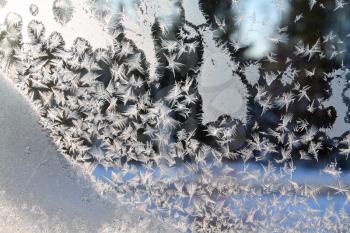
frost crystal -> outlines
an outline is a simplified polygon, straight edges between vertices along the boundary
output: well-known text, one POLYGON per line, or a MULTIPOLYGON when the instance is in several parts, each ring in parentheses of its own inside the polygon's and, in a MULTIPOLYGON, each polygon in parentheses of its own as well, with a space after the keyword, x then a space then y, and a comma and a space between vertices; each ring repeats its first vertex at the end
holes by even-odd
POLYGON ((71 0, 55 0, 53 4, 53 13, 56 21, 62 24, 65 24, 70 21, 73 16, 73 6, 71 0))
MULTIPOLYGON (((96 168, 96 186, 103 190, 111 189, 123 201, 155 216, 185 232, 343 232, 350 228, 349 213, 350 190, 345 180, 347 159, 350 153, 349 112, 349 62, 344 44, 349 43, 349 32, 328 30, 315 23, 314 17, 321 15, 328 20, 333 20, 350 6, 345 2, 336 0, 331 4, 315 1, 296 2, 294 7, 286 1, 276 0, 262 6, 270 9, 271 19, 263 17, 249 7, 254 1, 220 1, 215 4, 211 1, 170 0, 156 1, 146 0, 134 1, 56 0, 51 2, 54 22, 46 23, 40 15, 47 3, 40 5, 30 5, 31 16, 23 18, 19 13, 9 12, 0 26, 0 67, 31 102, 42 124, 61 153, 69 157, 82 167, 88 165, 96 168), (329 177, 325 183, 313 182, 298 178, 298 169, 311 164, 319 169, 318 178, 329 177), (331 201, 339 196, 344 199, 340 208, 331 201), (326 207, 321 208, 322 195, 327 196, 326 207), (305 35, 301 32, 306 25, 309 31, 305 35)), ((122 222, 116 227, 112 223, 103 225, 101 232, 126 231, 122 222)))
POLYGON ((35 16, 39 13, 39 9, 37 5, 33 4, 31 4, 29 8, 30 12, 33 16, 35 16))

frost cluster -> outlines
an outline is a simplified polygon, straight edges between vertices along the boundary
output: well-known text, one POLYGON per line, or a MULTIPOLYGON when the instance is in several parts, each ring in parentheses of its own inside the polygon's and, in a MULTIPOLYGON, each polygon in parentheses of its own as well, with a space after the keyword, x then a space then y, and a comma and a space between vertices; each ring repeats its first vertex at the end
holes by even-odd
MULTIPOLYGON (((88 10, 94 11, 99 20, 108 24, 108 31, 114 43, 106 48, 93 48, 85 38, 76 38, 71 47, 65 46, 65 40, 59 32, 45 35, 45 23, 34 20, 23 26, 21 16, 15 13, 8 14, 1 25, 0 40, 1 68, 7 72, 22 93, 30 99, 41 123, 61 152, 81 163, 90 163, 112 172, 105 179, 124 201, 175 225, 180 231, 207 232, 313 232, 346 232, 350 225, 349 217, 350 187, 341 181, 342 172, 336 160, 347 160, 350 153, 350 135, 346 128, 336 138, 328 135, 337 117, 337 109, 327 104, 336 81, 346 84, 336 94, 349 110, 349 69, 344 65, 336 62, 344 52, 337 50, 336 44, 347 36, 330 33, 310 41, 288 41, 288 26, 277 29, 268 40, 279 46, 289 46, 291 57, 270 53, 258 61, 240 59, 245 46, 242 42, 226 38, 230 31, 224 15, 210 15, 206 10, 206 1, 155 1, 145 0, 135 3, 135 13, 128 14, 126 8, 119 11, 109 5, 112 1, 89 1, 88 10), (323 155, 334 160, 323 166, 320 176, 332 176, 335 183, 327 186, 295 182, 293 178, 297 163, 313 161, 316 165, 323 155), (331 204, 323 211, 319 210, 318 195, 339 196, 344 199, 342 207, 337 209, 331 204), (328 71, 317 65, 325 61, 335 63, 328 71), (191 9, 196 16, 188 16, 182 5, 191 9), (22 43, 23 33, 28 33, 30 43, 22 43), (328 45, 333 51, 328 54, 325 49, 328 45)), ((61 24, 67 24, 75 13, 70 0, 55 0, 53 7, 55 19, 61 24)), ((340 11, 349 6, 343 0, 335 0, 334 6, 310 0, 310 12, 316 8, 340 11)), ((304 15, 296 13, 294 23, 302 21, 304 15)), ((31 6, 32 15, 40 14, 40 8, 31 6)), ((230 1, 229 8, 235 8, 240 1, 230 1)), ((274 1, 278 9, 280 1, 274 1)))

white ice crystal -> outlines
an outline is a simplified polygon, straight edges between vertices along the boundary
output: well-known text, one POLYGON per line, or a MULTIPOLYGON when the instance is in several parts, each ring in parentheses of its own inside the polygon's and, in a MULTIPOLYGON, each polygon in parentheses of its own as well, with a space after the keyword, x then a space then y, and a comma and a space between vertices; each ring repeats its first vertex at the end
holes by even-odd
MULTIPOLYGON (((286 13, 284 17, 291 22, 287 25, 277 25, 284 11, 297 9, 282 0, 276 0, 266 5, 260 1, 253 6, 268 6, 268 12, 274 12, 267 31, 264 25, 268 20, 255 13, 253 8, 243 9, 254 1, 229 1, 156 1, 58 0, 45 2, 34 0, 16 7, 15 1, 8 2, 0 11, 3 18, 0 27, 0 59, 1 69, 28 100, 59 153, 52 161, 46 154, 44 162, 26 160, 38 165, 38 173, 46 163, 67 157, 91 182, 92 187, 83 196, 83 202, 98 191, 107 202, 117 200, 149 213, 183 232, 343 232, 349 228, 349 214, 350 191, 345 170, 340 167, 349 156, 350 141, 346 115, 349 111, 347 100, 348 70, 341 60, 346 58, 342 46, 344 35, 310 33, 312 39, 289 35, 308 24, 313 13, 327 9, 338 13, 348 7, 345 2, 336 0, 329 6, 306 1, 306 11, 286 13), (329 180, 309 183, 306 177, 297 178, 303 163, 322 167, 316 177, 329 180), (270 46, 276 48, 268 53, 264 49, 270 46), (257 48, 256 42, 270 45, 257 48), (332 162, 322 165, 325 157, 332 162), (341 207, 335 205, 340 199, 341 207), (323 201, 322 195, 329 197, 323 201)), ((128 221, 103 219, 104 215, 99 212, 91 218, 96 231, 106 232, 123 231, 145 231, 149 228, 138 225, 133 228, 126 227, 128 221)), ((1 200, 5 214, 19 212, 7 196, 1 200)), ((68 183, 61 189, 76 195, 80 192, 76 182, 68 183)), ((56 188, 53 178, 44 175, 37 177, 34 172, 33 177, 56 188)), ((17 172, 1 162, 6 177, 17 172)), ((53 166, 49 171, 66 172, 70 169, 53 166)), ((56 197, 48 186, 41 187, 51 194, 44 200, 56 197)), ((65 203, 67 210, 85 211, 65 203)), ((32 150, 25 149, 25 156, 31 156, 32 150)), ((22 166, 15 159, 6 162, 22 166)), ((2 136, 1 140, 17 140, 2 136)), ((30 179, 24 186, 34 184, 30 179)), ((139 223, 147 225, 147 218, 139 223)), ((47 211, 41 211, 45 215, 52 215, 47 211)), ((70 222, 69 216, 62 222, 70 222)))
MULTIPOLYGON (((47 35, 50 35, 54 31, 60 32, 63 36, 66 42, 67 46, 70 46, 76 37, 82 37, 88 39, 92 46, 96 48, 100 47, 105 48, 112 43, 112 39, 104 29, 100 22, 93 17, 87 10, 87 0, 66 1, 71 3, 75 11, 70 20, 63 25, 55 20, 55 13, 53 7, 54 0, 43 1, 41 0, 34 0, 32 1, 26 1, 22 2, 14 1, 10 1, 2 8, 0 8, 0 15, 3 17, 12 12, 19 14, 22 18, 24 27, 33 19, 43 22, 45 26, 47 35), (39 13, 36 15, 32 15, 30 10, 31 4, 39 5, 39 13)), ((25 42, 28 42, 27 33, 23 33, 23 38, 25 42)), ((66 2, 61 0, 57 2, 66 2)))

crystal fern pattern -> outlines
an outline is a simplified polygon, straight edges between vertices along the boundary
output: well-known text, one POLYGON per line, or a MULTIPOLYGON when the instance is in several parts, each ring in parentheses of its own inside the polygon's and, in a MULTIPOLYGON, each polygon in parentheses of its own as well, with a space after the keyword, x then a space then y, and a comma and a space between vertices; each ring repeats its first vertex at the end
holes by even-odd
MULTIPOLYGON (((346 161, 350 153, 350 134, 344 128, 341 135, 327 136, 335 121, 349 122, 349 114, 343 119, 337 119, 337 110, 328 104, 337 81, 342 83, 339 97, 350 112, 349 69, 335 60, 345 52, 337 50, 335 44, 347 35, 325 34, 311 41, 288 41, 289 26, 277 29, 268 40, 276 45, 289 49, 291 57, 271 53, 261 60, 242 60, 242 53, 246 48, 241 41, 226 38, 233 25, 238 25, 241 18, 229 19, 224 15, 216 15, 208 11, 208 1, 159 1, 143 0, 135 3, 136 9, 132 16, 126 10, 116 11, 109 1, 89 0, 85 6, 107 29, 114 42, 108 48, 94 48, 86 38, 77 37, 70 47, 65 45, 65 38, 58 32, 45 34, 45 23, 34 20, 24 26, 21 16, 15 12, 8 14, 1 25, 0 40, 1 67, 30 101, 42 124, 61 153, 71 158, 79 164, 89 164, 112 172, 105 180, 111 189, 120 194, 120 199, 173 224, 180 231, 189 232, 346 232, 350 227, 349 215, 350 187, 342 181, 342 171, 337 161, 346 161), (320 177, 331 176, 334 182, 326 186, 296 182, 293 178, 297 164, 303 162, 318 164, 321 156, 332 158, 327 164, 321 165, 320 177), (341 196, 343 205, 336 209, 331 199, 325 211, 319 211, 319 195, 341 196), (187 15, 196 14, 193 18, 204 18, 203 24, 192 23, 187 15), (329 54, 324 52, 327 45, 335 50, 329 54), (316 65, 326 62, 332 66, 325 68, 316 65), (29 42, 22 41, 24 33, 28 33, 29 42), (192 6, 190 12, 183 6, 192 6)), ((63 25, 68 24, 77 10, 71 0, 55 0, 52 7, 56 21, 63 25)), ((309 10, 322 9, 332 12, 349 9, 346 1, 315 1, 309 1, 309 10)), ((32 5, 30 9, 34 17, 40 11, 40 6, 32 5)), ((303 15, 296 11, 294 25, 303 20, 303 15)), ((233 9, 240 1, 224 1, 233 9)), ((273 1, 277 9, 281 1, 273 1)), ((0 7, 7 2, 0 0, 0 7)))

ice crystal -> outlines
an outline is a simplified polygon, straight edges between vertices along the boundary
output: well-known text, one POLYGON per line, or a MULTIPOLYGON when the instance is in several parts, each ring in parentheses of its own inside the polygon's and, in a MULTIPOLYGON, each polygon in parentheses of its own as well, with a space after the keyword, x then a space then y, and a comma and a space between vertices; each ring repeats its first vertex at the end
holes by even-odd
POLYGON ((1 0, 0 3, 0 7, 4 7, 7 3, 7 0, 1 0))
MULTIPOLYGON (((69 0, 54 0, 52 7, 54 18, 61 25, 67 24, 76 17, 74 12, 93 12, 99 22, 109 26, 102 29, 112 38, 113 43, 101 48, 91 45, 87 38, 78 37, 67 47, 63 33, 53 32, 46 34, 45 23, 35 19, 24 25, 21 16, 15 13, 8 14, 1 26, 0 39, 1 66, 15 82, 21 92, 31 100, 42 124, 60 151, 81 164, 90 164, 107 172, 103 178, 122 200, 173 224, 181 231, 204 232, 310 232, 315 231, 344 232, 350 225, 346 209, 350 194, 349 187, 341 181, 343 171, 338 167, 337 159, 322 168, 319 176, 328 175, 333 179, 332 184, 323 186, 294 181, 293 177, 300 161, 319 162, 325 154, 346 160, 350 152, 349 130, 342 127, 348 122, 349 106, 348 68, 339 61, 345 51, 337 50, 334 32, 306 40, 289 38, 288 31, 298 30, 298 25, 309 20, 306 12, 293 12, 289 17, 292 22, 289 26, 276 27, 264 38, 279 48, 289 50, 288 56, 276 50, 266 54, 263 59, 245 60, 241 56, 248 44, 238 39, 233 29, 247 20, 240 1, 223 1, 214 5, 224 13, 209 9, 210 1, 138 1, 133 8, 122 0, 119 7, 109 9, 109 1, 88 1, 75 5, 69 0), (318 210, 320 194, 339 195, 347 198, 342 210, 336 210, 330 204, 323 214, 318 210), (238 10, 239 14, 233 19, 231 14, 238 10), (25 33, 30 41, 21 40, 25 33), (320 66, 325 61, 327 66, 320 66)), ((315 1, 306 2, 308 12, 325 9, 337 11, 347 7, 346 2, 335 0, 335 6, 325 6, 315 1)), ((101 232, 124 231, 124 226, 106 225, 101 232)), ((282 13, 283 1, 272 1, 277 11, 282 13)), ((252 29, 257 20, 255 13, 248 17, 252 29)), ((31 13, 34 17, 39 12, 31 7, 31 13)))
POLYGON ((35 16, 39 13, 39 9, 37 5, 33 4, 31 4, 29 8, 30 12, 33 16, 35 16))
POLYGON ((53 8, 52 8, 54 16, 56 21, 62 24, 65 24, 70 21, 73 16, 73 5, 71 1, 72 0, 55 0, 53 4, 53 8))

